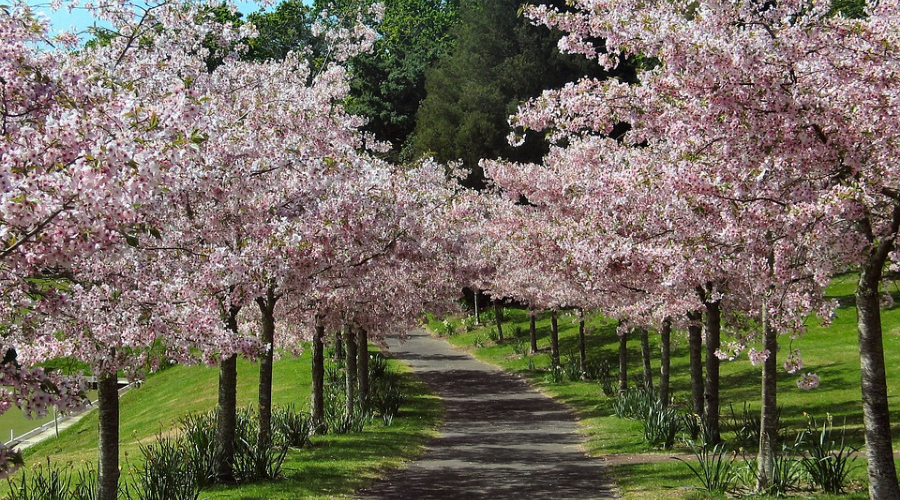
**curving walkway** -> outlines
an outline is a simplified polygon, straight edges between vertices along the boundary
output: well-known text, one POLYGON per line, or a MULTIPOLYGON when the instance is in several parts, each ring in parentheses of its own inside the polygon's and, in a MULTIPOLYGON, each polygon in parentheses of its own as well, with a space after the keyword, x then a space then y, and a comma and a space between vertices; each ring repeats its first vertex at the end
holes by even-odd
POLYGON ((455 350, 448 344, 421 331, 411 332, 405 344, 390 343, 390 350, 395 357, 408 363, 416 374, 443 400, 445 411, 445 421, 423 455, 406 468, 394 472, 357 495, 364 500, 418 500, 477 499, 582 500, 614 497, 613 484, 602 461, 586 457, 581 448, 581 435, 573 413, 564 406, 530 387, 522 380, 455 350))

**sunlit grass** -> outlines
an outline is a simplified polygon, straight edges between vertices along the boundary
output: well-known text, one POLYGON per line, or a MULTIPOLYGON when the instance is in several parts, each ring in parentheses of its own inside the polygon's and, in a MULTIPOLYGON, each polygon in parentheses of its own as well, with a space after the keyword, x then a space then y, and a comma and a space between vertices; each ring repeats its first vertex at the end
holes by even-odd
MULTIPOLYGON (((387 469, 397 467, 419 453, 425 440, 434 434, 441 412, 439 400, 430 394, 405 366, 391 360, 391 369, 403 373, 405 402, 391 426, 385 426, 378 420, 372 422, 363 433, 314 437, 310 447, 289 452, 284 467, 284 479, 234 487, 219 487, 203 492, 202 499, 273 499, 346 498, 387 469)), ((187 413, 213 411, 217 399, 218 369, 200 366, 175 366, 151 377, 139 388, 123 395, 121 399, 121 457, 125 482, 133 466, 139 465, 139 443, 150 443, 158 433, 171 433, 179 419, 187 413)), ((79 466, 87 462, 97 462, 97 413, 92 412, 61 434, 60 438, 48 440, 28 450, 26 454, 26 464, 46 463, 48 457, 54 464, 79 466)), ((299 358, 285 357, 275 362, 273 398, 276 405, 294 404, 296 408, 306 408, 310 393, 310 357, 306 354, 299 358)), ((244 361, 239 361, 238 405, 252 406, 258 394, 258 365, 244 361)))
MULTIPOLYGON (((489 341, 492 323, 465 333, 460 325, 448 340, 456 346, 472 351, 479 358, 525 377, 538 388, 573 407, 582 421, 588 454, 596 455, 656 453, 664 463, 617 465, 612 468, 626 498, 705 498, 695 490, 676 487, 696 484, 686 466, 666 459, 672 453, 650 449, 642 440, 640 423, 614 417, 610 398, 605 397, 597 381, 553 383, 548 378, 550 317, 547 313, 539 314, 537 324, 539 354, 519 356, 514 351, 513 332, 519 330, 528 345, 528 318, 526 310, 507 309, 504 330, 507 341, 501 344, 489 341)), ((786 335, 780 337, 779 366, 792 349, 800 349, 804 363, 803 372, 817 373, 821 379, 820 388, 809 391, 798 389, 796 376, 781 370, 778 376, 779 403, 784 435, 792 439, 814 418, 821 422, 829 415, 837 427, 844 427, 848 441, 860 447, 864 444, 855 309, 853 299, 857 276, 848 274, 835 278, 827 293, 841 304, 829 326, 823 326, 818 318, 809 318, 807 333, 797 338, 786 335)), ((739 414, 746 403, 753 412, 759 409, 761 374, 744 356, 721 365, 721 403, 723 416, 728 417, 732 408, 739 414)), ((606 361, 617 374, 618 341, 614 323, 601 317, 591 317, 588 321, 587 350, 589 360, 606 361)), ((900 305, 883 311, 884 342, 890 399, 894 400, 900 387, 900 305)), ((688 409, 690 396, 689 364, 686 333, 675 331, 673 335, 671 390, 677 405, 688 409)), ((577 318, 573 315, 561 314, 559 320, 562 361, 577 352, 577 318)), ((636 336, 629 340, 629 375, 642 373, 639 341, 636 336)), ((658 383, 659 358, 658 339, 651 335, 654 383, 658 383)), ((853 477, 858 487, 865 482, 865 458, 859 457, 853 477)), ((892 404, 892 422, 900 422, 900 405, 892 404)), ((438 320, 429 324, 433 331, 441 331, 438 320)), ((804 498, 831 498, 803 493, 804 498)), ((900 433, 895 433, 895 450, 900 442, 900 433)), ((674 451, 687 451, 683 445, 674 451)), ((726 431, 724 439, 732 436, 726 431)))

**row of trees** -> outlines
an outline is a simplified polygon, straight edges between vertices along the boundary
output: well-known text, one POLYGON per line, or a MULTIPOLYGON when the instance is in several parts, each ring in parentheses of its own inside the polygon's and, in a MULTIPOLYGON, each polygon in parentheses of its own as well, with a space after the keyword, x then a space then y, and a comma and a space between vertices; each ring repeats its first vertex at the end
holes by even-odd
MULTIPOLYGON (((674 324, 695 332, 703 318, 707 354, 703 410, 709 431, 718 439, 718 362, 751 345, 750 358, 763 365, 759 489, 767 488, 773 469, 776 406, 775 383, 780 335, 802 335, 804 318, 815 312, 827 322, 833 304, 823 301, 823 290, 834 273, 853 265, 860 270, 857 303, 870 494, 874 498, 900 498, 893 462, 881 334, 879 286, 900 226, 900 202, 896 167, 898 128, 890 110, 900 88, 892 69, 898 62, 897 4, 882 1, 865 7, 860 18, 847 17, 827 1, 795 0, 762 3, 753 1, 647 2, 622 0, 575 2, 568 11, 546 6, 526 8, 529 18, 566 32, 559 46, 612 70, 626 64, 637 68, 637 80, 583 78, 522 105, 512 121, 519 133, 543 129, 556 144, 540 165, 485 160, 481 165, 510 202, 498 212, 483 246, 495 271, 483 286, 497 296, 514 297, 538 308, 593 307, 623 321, 623 330, 635 326, 667 331, 674 324), (737 333, 733 342, 722 343, 722 326, 737 333)), ((800 370, 799 352, 782 359, 788 371, 800 370)), ((699 335, 691 335, 695 372, 699 374, 699 335)), ((807 372, 797 383, 803 387, 815 386, 818 377, 807 372)))
MULTIPOLYGON (((271 57, 254 44, 254 25, 237 23, 232 13, 200 4, 161 2, 108 5, 94 12, 113 26, 84 47, 71 33, 51 37, 25 4, 0 9, 2 112, 2 280, 3 347, 10 352, 4 364, 5 405, 20 404, 42 414, 53 404, 65 409, 84 404, 80 386, 58 375, 27 367, 64 356, 88 363, 99 385, 100 439, 98 499, 116 499, 119 470, 117 375, 139 376, 161 363, 220 363, 217 475, 229 481, 235 429, 236 356, 244 354, 260 359, 259 443, 270 441, 272 359, 277 346, 294 349, 302 341, 313 340, 314 416, 322 417, 322 338, 326 331, 364 332, 374 340, 412 325, 426 309, 441 310, 456 293, 448 244, 441 227, 456 195, 455 178, 431 161, 402 169, 378 158, 388 147, 360 129, 364 122, 344 109, 350 87, 346 64, 374 43, 377 35, 362 22, 382 15, 379 9, 360 10, 351 17, 325 16, 309 26, 318 43, 271 57)), ((9 467, 21 459, 5 451, 9 467)))
MULTIPOLYGON (((339 3, 333 11, 288 2, 243 24, 233 12, 208 6, 165 2, 107 5, 99 12, 114 28, 83 48, 74 36, 49 37, 24 4, 0 10, 2 108, 0 249, 5 401, 36 409, 81 404, 77 383, 28 367, 61 355, 86 361, 99 380, 101 405, 100 498, 113 499, 118 471, 116 373, 137 374, 161 361, 220 363, 218 475, 227 481, 234 424, 234 362, 241 353, 260 358, 260 441, 269 438, 271 361, 275 349, 313 340, 313 415, 322 415, 322 339, 327 331, 365 332, 375 338, 410 325, 425 309, 442 310, 463 284, 498 299, 515 298, 535 309, 594 309, 621 320, 621 330, 684 327, 690 332, 695 405, 718 436, 718 360, 751 345, 750 357, 763 365, 759 487, 764 490, 772 472, 779 334, 800 335, 809 313, 828 319, 831 306, 821 298, 833 273, 853 264, 861 270, 857 296, 871 496, 900 499, 892 458, 878 303, 879 283, 900 226, 900 188, 894 162, 898 129, 890 108, 897 97, 898 7, 881 3, 844 16, 829 2, 812 0, 661 2, 610 0, 525 8, 529 18, 558 30, 554 37, 511 16, 514 4, 484 1, 461 4, 455 49, 449 36, 457 4, 395 3, 383 8, 339 3), (460 189, 460 170, 424 160, 401 167, 386 161, 432 153, 472 168, 478 159, 503 155, 533 164, 488 159, 480 163, 493 188, 477 192, 460 189), (520 153, 488 138, 508 134, 496 111, 542 88, 562 85, 560 77, 577 80, 528 102, 512 118, 520 153), (489 19, 508 30, 495 47, 480 37, 489 19), (560 49, 587 56, 587 61, 565 60, 548 49, 561 32, 560 49), (411 101, 429 90, 414 126, 411 101), (706 367, 700 367, 701 323, 705 331, 706 367), (532 65, 536 54, 563 72, 532 65), (386 26, 379 37, 371 27, 384 14, 386 26), (458 148, 482 138, 489 149, 458 148), (441 54, 448 54, 430 74, 423 70, 441 54), (736 335, 723 345, 722 327, 736 335), (540 145, 539 131, 555 145, 540 145)), ((465 183, 483 187, 486 179, 476 170, 465 183)), ((806 373, 799 383, 814 386, 816 376, 806 373)), ((784 363, 799 371, 798 353, 784 363)))

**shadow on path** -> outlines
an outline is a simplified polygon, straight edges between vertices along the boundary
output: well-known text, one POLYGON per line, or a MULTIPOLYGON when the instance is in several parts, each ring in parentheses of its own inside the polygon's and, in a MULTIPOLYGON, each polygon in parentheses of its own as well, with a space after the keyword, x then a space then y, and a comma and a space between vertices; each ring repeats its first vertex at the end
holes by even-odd
POLYGON ((444 401, 445 420, 436 438, 430 441, 424 454, 407 468, 396 471, 358 494, 364 500, 528 499, 579 500, 613 498, 613 484, 602 461, 586 457, 581 448, 581 436, 573 413, 562 405, 534 390, 522 380, 455 350, 448 344, 419 331, 410 334, 406 344, 390 343, 390 350, 396 358, 407 362, 416 374, 444 401))

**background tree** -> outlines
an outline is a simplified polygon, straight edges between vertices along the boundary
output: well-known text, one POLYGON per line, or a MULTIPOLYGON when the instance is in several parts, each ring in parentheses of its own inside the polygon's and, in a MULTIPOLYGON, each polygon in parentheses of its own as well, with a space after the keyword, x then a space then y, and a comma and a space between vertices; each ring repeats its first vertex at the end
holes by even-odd
POLYGON ((519 14, 522 4, 521 0, 466 0, 460 4, 459 22, 454 30, 456 40, 451 54, 440 60, 434 68, 426 72, 426 96, 417 115, 414 134, 404 152, 404 157, 433 156, 441 162, 460 161, 470 173, 466 185, 481 186, 485 180, 478 160, 502 157, 515 161, 539 161, 547 150, 541 136, 529 133, 523 146, 514 147, 509 144, 509 116, 515 112, 520 102, 537 95, 546 88, 555 88, 587 74, 599 75, 603 73, 598 67, 580 58, 560 54, 557 48, 559 34, 542 27, 535 26, 519 14))

